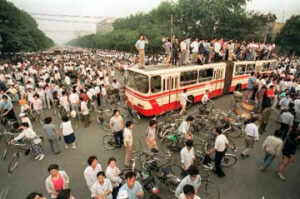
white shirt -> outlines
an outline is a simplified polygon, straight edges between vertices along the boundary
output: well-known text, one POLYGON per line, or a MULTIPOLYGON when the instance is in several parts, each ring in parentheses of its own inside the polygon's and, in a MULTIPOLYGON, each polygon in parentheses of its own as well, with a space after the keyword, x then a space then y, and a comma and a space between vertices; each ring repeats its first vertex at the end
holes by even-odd
POLYGON ((202 100, 201 100, 203 104, 206 104, 209 99, 208 95, 205 93, 202 98, 202 100))
POLYGON ((195 41, 193 41, 190 46, 192 49, 192 53, 198 53, 199 49, 199 42, 195 41))
POLYGON ((178 197, 183 191, 183 187, 188 184, 193 186, 195 190, 196 193, 201 184, 201 176, 199 175, 197 175, 195 180, 193 181, 191 180, 189 175, 185 177, 181 180, 181 181, 177 188, 176 187, 175 196, 178 197))
POLYGON ((188 97, 187 99, 187 94, 186 93, 182 93, 180 96, 180 104, 182 105, 186 105, 187 101, 188 97))
POLYGON ((254 137, 255 140, 259 140, 258 128, 257 127, 254 123, 249 123, 251 124, 247 124, 245 128, 245 133, 247 136, 254 137))
POLYGON ((108 166, 105 173, 106 177, 109 179, 112 184, 112 185, 114 188, 119 186, 122 181, 122 180, 118 174, 117 176, 118 172, 119 174, 120 172, 119 168, 115 166, 114 168, 113 168, 109 166, 108 166))
POLYGON ((88 188, 89 186, 90 192, 91 190, 91 189, 94 183, 97 182, 97 173, 103 170, 102 169, 102 168, 100 164, 97 164, 94 170, 91 166, 88 166, 84 171, 84 175, 88 188))
POLYGON ((37 134, 30 128, 26 128, 28 129, 25 129, 16 137, 13 139, 16 141, 20 140, 24 138, 29 139, 33 139, 37 137, 37 134))
POLYGON ((69 99, 71 104, 78 104, 79 100, 79 98, 78 94, 74 93, 72 93, 71 95, 70 93, 69 99))
MULTIPOLYGON (((181 195, 177 198, 180 199, 187 199, 185 195, 184 194, 183 192, 182 194, 179 194, 181 195)), ((194 195, 195 196, 191 199, 202 199, 198 196, 194 195)))
POLYGON ((124 134, 124 144, 126 147, 126 142, 129 142, 129 145, 132 146, 133 142, 132 131, 130 129, 126 128, 125 127, 124 134))
MULTIPOLYGON (((96 196, 97 195, 103 195, 106 191, 110 190, 108 191, 112 192, 112 186, 111 182, 107 179, 104 179, 104 183, 102 185, 98 182, 100 181, 95 182, 92 186, 91 190, 92 194, 91 196, 92 198, 96 196)), ((109 195, 104 198, 106 199, 112 199, 112 194, 110 193, 109 195)))
POLYGON ((71 83, 70 77, 69 76, 65 76, 65 83, 68 85, 72 84, 71 83))
POLYGON ((190 125, 189 125, 187 121, 183 121, 179 127, 178 130, 182 137, 185 137, 185 135, 189 130, 190 125))
POLYGON ((83 111, 82 114, 85 115, 89 114, 89 111, 87 105, 85 101, 82 101, 81 104, 81 110, 83 111))
POLYGON ((225 135, 221 134, 220 136, 219 134, 216 138, 215 144, 214 147, 216 150, 216 151, 220 152, 224 152, 224 151, 226 148, 226 144, 229 144, 228 140, 225 135))
POLYGON ((192 165, 193 161, 195 158, 194 148, 193 147, 189 150, 188 151, 187 147, 183 147, 185 148, 181 149, 180 153, 181 157, 181 163, 184 164, 185 168, 186 169, 187 169, 192 165))
POLYGON ((68 122, 63 122, 60 127, 62 130, 62 132, 63 136, 67 136, 73 133, 74 131, 71 124, 71 121, 66 121, 68 122))

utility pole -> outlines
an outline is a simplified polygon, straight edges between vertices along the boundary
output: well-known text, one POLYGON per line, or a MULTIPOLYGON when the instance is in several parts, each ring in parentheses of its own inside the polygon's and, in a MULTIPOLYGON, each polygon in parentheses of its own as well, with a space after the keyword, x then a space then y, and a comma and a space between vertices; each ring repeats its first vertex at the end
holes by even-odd
POLYGON ((174 41, 174 35, 173 22, 173 14, 171 14, 171 22, 170 23, 171 25, 170 29, 171 27, 170 36, 171 37, 170 40, 172 44, 174 41))

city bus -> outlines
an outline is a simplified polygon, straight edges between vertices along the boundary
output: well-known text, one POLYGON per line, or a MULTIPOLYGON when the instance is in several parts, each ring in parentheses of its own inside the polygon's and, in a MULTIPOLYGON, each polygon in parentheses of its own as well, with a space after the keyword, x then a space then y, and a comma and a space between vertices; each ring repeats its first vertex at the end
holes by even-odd
POLYGON ((188 98, 194 103, 201 101, 202 97, 206 90, 208 90, 210 99, 217 97, 230 92, 233 92, 239 84, 243 90, 247 87, 247 82, 251 72, 270 74, 275 68, 277 63, 276 60, 266 60, 264 61, 250 61, 230 62, 226 63, 224 62, 201 65, 196 65, 174 66, 169 68, 164 65, 156 65, 148 66, 144 69, 133 67, 128 70, 128 76, 125 93, 128 105, 137 111, 142 115, 147 116, 152 116, 157 115, 180 108, 179 97, 185 88, 187 91, 188 98))

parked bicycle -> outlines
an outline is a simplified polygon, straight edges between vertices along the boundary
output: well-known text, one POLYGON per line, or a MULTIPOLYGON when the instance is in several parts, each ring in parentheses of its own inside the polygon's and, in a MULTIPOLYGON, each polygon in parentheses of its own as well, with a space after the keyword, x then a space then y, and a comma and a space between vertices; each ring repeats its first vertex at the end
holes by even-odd
MULTIPOLYGON (((119 145, 115 142, 115 138, 113 134, 114 133, 109 133, 105 135, 104 135, 102 139, 102 142, 105 148, 109 150, 114 150, 119 145)), ((138 153, 140 151, 141 147, 141 142, 138 138, 134 138, 133 140, 132 153, 138 153)))

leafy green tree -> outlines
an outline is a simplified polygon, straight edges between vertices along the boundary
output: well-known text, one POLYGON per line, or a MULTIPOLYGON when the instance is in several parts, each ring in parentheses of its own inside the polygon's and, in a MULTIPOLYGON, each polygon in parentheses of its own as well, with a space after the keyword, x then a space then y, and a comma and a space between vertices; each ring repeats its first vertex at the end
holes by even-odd
POLYGON ((10 3, 5 0, 0 0, 0 35, 2 39, 2 45, 3 47, 1 51, 6 52, 31 51, 36 51, 51 47, 55 43, 51 39, 46 36, 43 32, 38 29, 38 26, 34 19, 27 13, 17 8, 11 3, 10 3))
POLYGON ((298 16, 292 16, 286 23, 280 32, 277 36, 275 40, 275 43, 279 46, 281 51, 286 53, 290 55, 295 53, 296 54, 300 56, 300 15, 296 15, 298 16))

